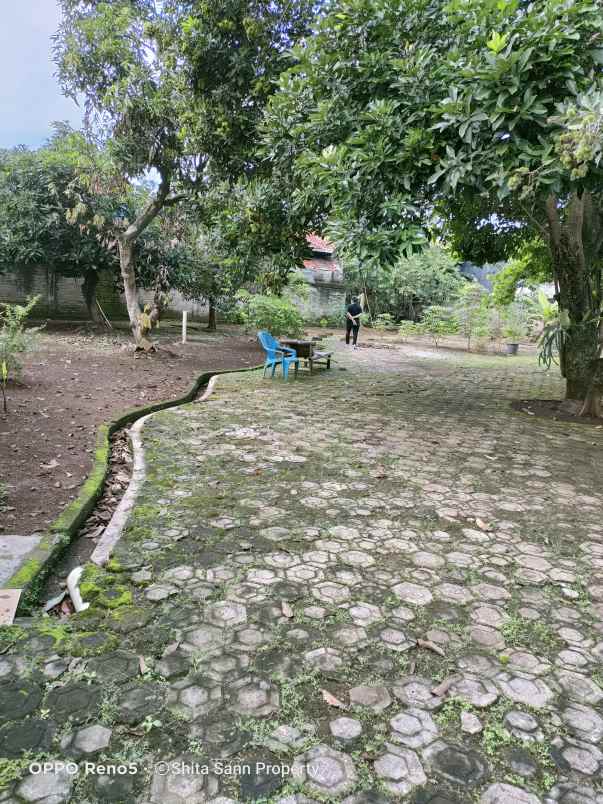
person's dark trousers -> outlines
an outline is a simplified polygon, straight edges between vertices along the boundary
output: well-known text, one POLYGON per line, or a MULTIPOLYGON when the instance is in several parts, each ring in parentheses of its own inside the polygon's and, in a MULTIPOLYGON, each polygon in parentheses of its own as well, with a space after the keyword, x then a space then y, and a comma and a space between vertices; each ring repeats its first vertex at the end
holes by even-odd
POLYGON ((346 322, 346 344, 350 344, 350 334, 352 334, 353 345, 356 345, 360 326, 359 324, 353 324, 353 322, 348 319, 346 322))

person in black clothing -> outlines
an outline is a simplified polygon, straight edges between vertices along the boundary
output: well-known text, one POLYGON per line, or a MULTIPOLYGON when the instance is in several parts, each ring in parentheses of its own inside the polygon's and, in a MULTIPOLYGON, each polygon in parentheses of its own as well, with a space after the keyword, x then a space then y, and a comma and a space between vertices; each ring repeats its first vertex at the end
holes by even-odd
POLYGON ((347 307, 346 322, 346 344, 349 345, 350 341, 350 333, 352 335, 354 349, 357 345, 357 341, 360 325, 360 316, 363 311, 359 303, 357 298, 353 298, 352 303, 347 307))

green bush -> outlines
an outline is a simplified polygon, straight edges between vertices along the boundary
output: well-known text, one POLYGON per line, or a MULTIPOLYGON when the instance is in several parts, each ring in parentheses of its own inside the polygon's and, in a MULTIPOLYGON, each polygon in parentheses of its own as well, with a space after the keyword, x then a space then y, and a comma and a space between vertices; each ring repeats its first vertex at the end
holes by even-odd
POLYGON ((515 343, 520 341, 526 337, 528 329, 528 321, 527 312, 525 306, 518 302, 515 302, 507 306, 504 312, 504 319, 502 332, 504 337, 510 342, 515 343))
POLYGON ((458 332, 458 324, 453 313, 450 309, 440 305, 432 305, 425 310, 423 314, 422 325, 423 331, 430 335, 437 349, 442 336, 451 335, 458 332))
POLYGON ((424 334, 424 329, 422 324, 414 321, 406 320, 401 322, 398 328, 398 333, 403 341, 410 337, 424 334))
POLYGON ((395 323, 392 315, 387 313, 383 313, 376 317, 373 323, 374 328, 380 331, 390 331, 395 329, 395 323))
POLYGON ((26 306, 15 304, 2 304, 0 314, 0 366, 6 366, 7 379, 19 377, 22 367, 18 356, 34 349, 37 342, 37 335, 42 327, 26 328, 27 319, 40 296, 28 299, 26 306))
POLYGON ((304 321, 298 309, 292 302, 277 296, 263 295, 253 295, 243 291, 238 295, 241 303, 240 310, 242 319, 246 326, 258 330, 267 330, 276 337, 286 335, 293 337, 300 337, 304 331, 304 321))
POLYGON ((471 342, 472 338, 482 339, 488 337, 489 333, 488 320, 488 295, 485 289, 477 282, 469 282, 463 288, 454 309, 460 332, 467 340, 467 349, 471 350, 471 342))

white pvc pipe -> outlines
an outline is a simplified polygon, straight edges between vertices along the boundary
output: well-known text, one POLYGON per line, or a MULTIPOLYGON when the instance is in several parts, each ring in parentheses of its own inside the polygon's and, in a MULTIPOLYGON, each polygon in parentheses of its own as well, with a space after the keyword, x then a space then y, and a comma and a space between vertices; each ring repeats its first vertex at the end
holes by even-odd
POLYGON ((83 567, 78 566, 70 572, 67 578, 67 588, 76 612, 80 612, 85 610, 89 607, 90 603, 84 603, 79 588, 79 582, 83 572, 83 567))
POLYGON ((182 344, 185 344, 187 340, 187 311, 183 309, 182 314, 182 344))

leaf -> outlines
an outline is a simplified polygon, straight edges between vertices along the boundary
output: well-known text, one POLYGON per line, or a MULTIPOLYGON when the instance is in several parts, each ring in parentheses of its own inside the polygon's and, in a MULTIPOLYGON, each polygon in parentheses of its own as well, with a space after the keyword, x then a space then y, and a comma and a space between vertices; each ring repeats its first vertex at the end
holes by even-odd
POLYGON ((427 649, 431 651, 444 658, 445 658, 445 654, 443 650, 438 646, 429 640, 417 639, 417 646, 427 649))
POLYGON ((148 672, 148 668, 145 659, 142 655, 139 655, 139 667, 141 675, 143 675, 147 673, 148 672))
POLYGON ((432 695, 439 697, 443 697, 448 691, 453 684, 458 680, 459 676, 457 675, 453 675, 443 681, 437 686, 432 688, 431 691, 432 695))
POLYGON ((323 689, 321 691, 323 700, 330 706, 344 710, 348 710, 348 706, 347 706, 327 690, 323 689))
POLYGON ((288 618, 292 618, 294 616, 294 612, 292 608, 286 601, 282 601, 281 605, 281 609, 284 616, 288 618))
POLYGON ((493 530, 493 529, 492 525, 485 522, 481 519, 480 518, 476 518, 475 522, 480 529, 486 532, 489 532, 493 530))

